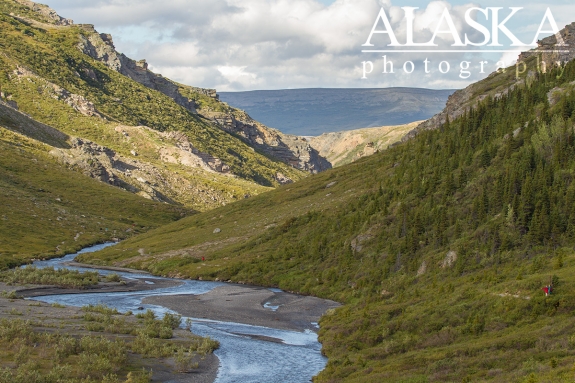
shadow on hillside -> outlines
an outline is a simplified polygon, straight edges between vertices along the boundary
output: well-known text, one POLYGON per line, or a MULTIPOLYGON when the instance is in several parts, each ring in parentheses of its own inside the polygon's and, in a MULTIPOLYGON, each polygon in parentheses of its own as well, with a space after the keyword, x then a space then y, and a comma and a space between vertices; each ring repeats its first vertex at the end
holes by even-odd
POLYGON ((68 143, 69 136, 66 134, 50 126, 41 123, 24 114, 5 102, 0 101, 0 126, 44 143, 53 147, 64 149, 70 149, 71 147, 68 143))

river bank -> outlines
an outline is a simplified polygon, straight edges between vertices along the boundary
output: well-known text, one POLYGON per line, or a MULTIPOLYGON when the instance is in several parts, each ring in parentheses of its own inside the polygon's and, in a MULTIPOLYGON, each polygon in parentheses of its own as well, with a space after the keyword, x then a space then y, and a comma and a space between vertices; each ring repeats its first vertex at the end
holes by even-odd
POLYGON ((318 298, 287 293, 279 290, 253 286, 229 284, 229 285, 220 286, 204 294, 198 295, 182 295, 154 296, 145 298, 142 303, 162 305, 185 316, 190 317, 245 324, 294 331, 317 330, 317 323, 322 315, 330 309, 340 307, 339 303, 318 298))
MULTIPOLYGON (((80 307, 88 305, 104 305, 118 310, 123 313, 130 311, 136 313, 151 310, 159 317, 171 312, 176 312, 191 320, 193 333, 199 336, 215 339, 220 345, 206 365, 193 373, 187 374, 183 381, 212 382, 223 383, 306 383, 326 366, 327 360, 321 353, 321 346, 317 338, 317 321, 327 310, 340 305, 334 302, 288 293, 275 289, 219 282, 164 278, 135 270, 84 265, 73 261, 78 254, 68 254, 62 258, 34 262, 35 267, 63 268, 81 271, 98 270, 104 277, 111 274, 117 274, 123 279, 119 282, 109 282, 101 277, 99 286, 84 290, 61 290, 50 287, 29 286, 22 294, 49 304, 80 307)), ((96 251, 114 244, 102 244, 83 250, 79 253, 96 251)), ((178 380, 165 378, 153 378, 157 381, 179 382, 178 380)))
MULTIPOLYGON (((114 334, 90 331, 86 329, 87 322, 83 319, 85 314, 80 307, 67 306, 22 299, 14 299, 15 296, 26 297, 48 294, 67 294, 75 291, 48 286, 33 285, 29 286, 9 286, 0 282, 0 319, 15 320, 19 319, 29 321, 33 330, 38 333, 57 333, 78 338, 89 335, 96 336, 103 336, 111 340, 121 339, 130 342, 134 336, 127 334, 114 334)), ((197 358, 198 368, 186 373, 179 373, 175 371, 175 364, 173 358, 145 358, 135 354, 130 354, 128 361, 130 365, 140 369, 144 368, 153 371, 152 382, 164 382, 183 383, 192 381, 200 383, 213 383, 216 378, 219 366, 219 359, 213 354, 209 354, 203 359, 197 358)), ((189 331, 177 328, 174 332, 174 342, 186 341, 189 331)), ((137 320, 134 315, 122 315, 121 318, 129 323, 136 324, 137 320)), ((111 286, 101 286, 100 290, 102 293, 109 292, 111 286)), ((144 289, 150 286, 143 283, 140 287, 144 289)), ((89 290, 95 291, 99 289, 96 287, 89 290)), ((78 290, 77 292, 87 292, 87 290, 78 290)), ((2 365, 6 365, 6 361, 2 361, 2 365)))
POLYGON ((24 287, 19 286, 15 288, 20 296, 25 298, 29 298, 49 295, 68 294, 103 293, 136 292, 154 290, 164 288, 175 287, 183 284, 177 281, 158 279, 122 279, 122 282, 101 282, 96 285, 87 287, 82 289, 70 288, 65 289, 53 286, 36 285, 24 287))
MULTIPOLYGON (((317 330, 317 321, 329 310, 342 305, 330 300, 284 292, 278 289, 273 289, 257 286, 227 283, 206 293, 196 294, 162 295, 143 298, 142 303, 162 306, 187 317, 239 323, 293 331, 317 330)), ((141 275, 150 275, 148 272, 118 267, 98 266, 75 262, 65 262, 63 265, 80 268, 140 274, 138 280, 125 280, 121 283, 102 283, 89 290, 66 290, 66 293, 144 291, 176 286, 184 282, 153 278, 142 278, 141 275)), ((59 294, 59 292, 51 292, 49 287, 36 290, 31 289, 22 294, 27 297, 45 295, 59 294)))

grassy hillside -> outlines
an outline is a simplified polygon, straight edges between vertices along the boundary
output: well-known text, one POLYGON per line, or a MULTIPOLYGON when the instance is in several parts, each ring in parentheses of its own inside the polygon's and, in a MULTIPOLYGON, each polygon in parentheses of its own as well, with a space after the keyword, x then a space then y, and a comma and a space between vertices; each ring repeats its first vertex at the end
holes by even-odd
POLYGON ((367 128, 340 132, 326 133, 309 139, 311 145, 318 150, 319 154, 326 158, 334 167, 345 165, 364 157, 386 149, 391 145, 399 141, 410 131, 417 127, 422 121, 417 121, 409 124, 394 126, 385 126, 373 128, 367 128))
POLYGON ((0 211, 0 267, 19 264, 35 257, 47 257, 72 252, 88 245, 117 238, 121 239, 173 221, 192 212, 188 209, 150 201, 84 176, 57 163, 47 152, 51 147, 0 127, 0 199, 2 207, 0 211))
POLYGON ((86 261, 144 268, 159 274, 240 281, 266 285, 332 298, 347 304, 323 318, 320 337, 330 362, 315 382, 572 382, 575 371, 575 283, 572 277, 575 270, 575 171, 574 92, 575 63, 571 61, 565 68, 527 78, 525 84, 496 99, 488 97, 455 121, 449 121, 438 130, 421 132, 416 138, 384 152, 248 200, 179 221, 127 241, 114 248, 82 257, 86 261), (546 298, 541 288, 553 281, 554 294, 546 298))
MULTIPOLYGON (((120 156, 149 163, 158 168, 169 167, 169 175, 177 178, 178 173, 197 195, 180 201, 201 210, 228 202, 246 194, 256 194, 279 184, 277 177, 278 172, 294 180, 302 178, 304 173, 255 151, 240 139, 223 131, 212 123, 178 105, 172 98, 138 83, 84 54, 78 47, 81 35, 89 34, 80 26, 59 26, 42 19, 42 15, 11 0, 0 0, 0 88, 3 100, 17 104, 18 108, 39 122, 50 126, 72 137, 82 137, 113 150, 120 156), (177 142, 161 133, 180 132, 193 148, 203 156, 221 161, 225 173, 231 173, 237 177, 197 169, 174 161, 178 166, 166 165, 160 149, 171 149, 177 142), (129 137, 123 133, 124 127, 137 127, 148 126, 155 134, 144 132, 145 140, 129 137), (217 204, 201 201, 198 195, 207 190, 211 191, 217 204)), ((182 192, 175 189, 171 198, 177 198, 182 192)), ((172 183, 180 183, 176 178, 172 183)))

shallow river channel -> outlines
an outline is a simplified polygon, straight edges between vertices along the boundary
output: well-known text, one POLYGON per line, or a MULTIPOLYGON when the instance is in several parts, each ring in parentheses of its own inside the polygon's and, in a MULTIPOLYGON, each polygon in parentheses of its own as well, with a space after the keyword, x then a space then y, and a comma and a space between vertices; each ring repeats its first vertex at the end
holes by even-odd
MULTIPOLYGON (((309 329, 303 332, 289 331, 229 322, 216 321, 208 319, 192 318, 192 332, 199 335, 208 336, 220 342, 220 348, 215 352, 220 362, 216 383, 300 383, 308 382, 325 367, 327 360, 320 353, 321 346, 317 339, 315 324, 310 323, 309 329), (272 342, 236 334, 245 334, 279 339, 283 342, 272 342)), ((143 304, 142 300, 147 297, 189 294, 204 294, 215 288, 225 284, 216 282, 177 280, 182 285, 154 290, 131 292, 68 294, 35 297, 34 300, 80 307, 87 305, 104 304, 121 312, 131 311, 137 312, 138 308, 150 309, 160 316, 167 312, 174 312, 161 306, 155 305, 143 304)), ((35 267, 69 268, 83 271, 95 271, 66 265, 81 253, 97 251, 114 244, 110 243, 87 248, 76 254, 71 254, 62 258, 34 262, 35 267)), ((116 272, 125 279, 144 279, 151 285, 153 280, 166 279, 149 275, 116 272)), ((113 271, 97 270, 101 274, 106 275, 113 271)))

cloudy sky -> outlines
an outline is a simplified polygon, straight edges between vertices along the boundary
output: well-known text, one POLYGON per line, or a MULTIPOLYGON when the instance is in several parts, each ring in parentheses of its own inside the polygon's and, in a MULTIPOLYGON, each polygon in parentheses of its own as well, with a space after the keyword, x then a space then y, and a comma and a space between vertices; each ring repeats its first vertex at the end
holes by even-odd
MULTIPOLYGON (((322 87, 359 87, 363 88, 405 86, 436 88, 458 88, 484 77, 495 69, 498 61, 503 60, 510 66, 518 54, 512 53, 363 53, 365 49, 384 50, 390 42, 387 34, 375 34, 371 42, 373 47, 363 47, 383 6, 395 35, 402 45, 406 40, 406 22, 403 7, 420 7, 415 13, 414 42, 428 42, 436 29, 447 30, 450 25, 445 21, 439 29, 437 24, 447 8, 462 41, 466 32, 471 41, 480 43, 484 37, 465 22, 464 15, 470 7, 503 7, 500 11, 500 22, 511 13, 509 7, 523 7, 505 26, 526 45, 532 42, 549 6, 560 29, 575 20, 575 8, 570 0, 553 0, 546 2, 527 0, 497 1, 491 0, 472 2, 463 0, 439 1, 409 0, 202 0, 44 0, 62 16, 73 19, 77 23, 93 23, 98 31, 112 34, 117 50, 135 59, 146 59, 154 71, 186 84, 226 91, 322 87), (394 73, 383 74, 383 54, 394 64, 394 73), (469 73, 461 71, 461 61, 469 61, 469 73), (449 62, 450 71, 444 63, 442 74, 438 67, 441 61, 449 62), (480 73, 480 61, 485 61, 484 74, 480 73), (373 63, 373 70, 365 76, 363 71, 372 69, 368 61, 373 63), (413 62, 413 68, 409 64, 403 70, 405 61, 413 62), (425 73, 425 58, 429 62, 425 73)), ((435 41, 441 50, 450 48, 454 41, 451 33, 438 33, 435 41)), ((500 31, 501 50, 512 50, 511 41, 500 31)), ((489 20, 478 11, 473 16, 480 24, 491 25, 492 12, 489 20)), ((380 19, 377 30, 386 29, 380 19)), ((547 22, 543 29, 550 30, 551 26, 547 22)))

